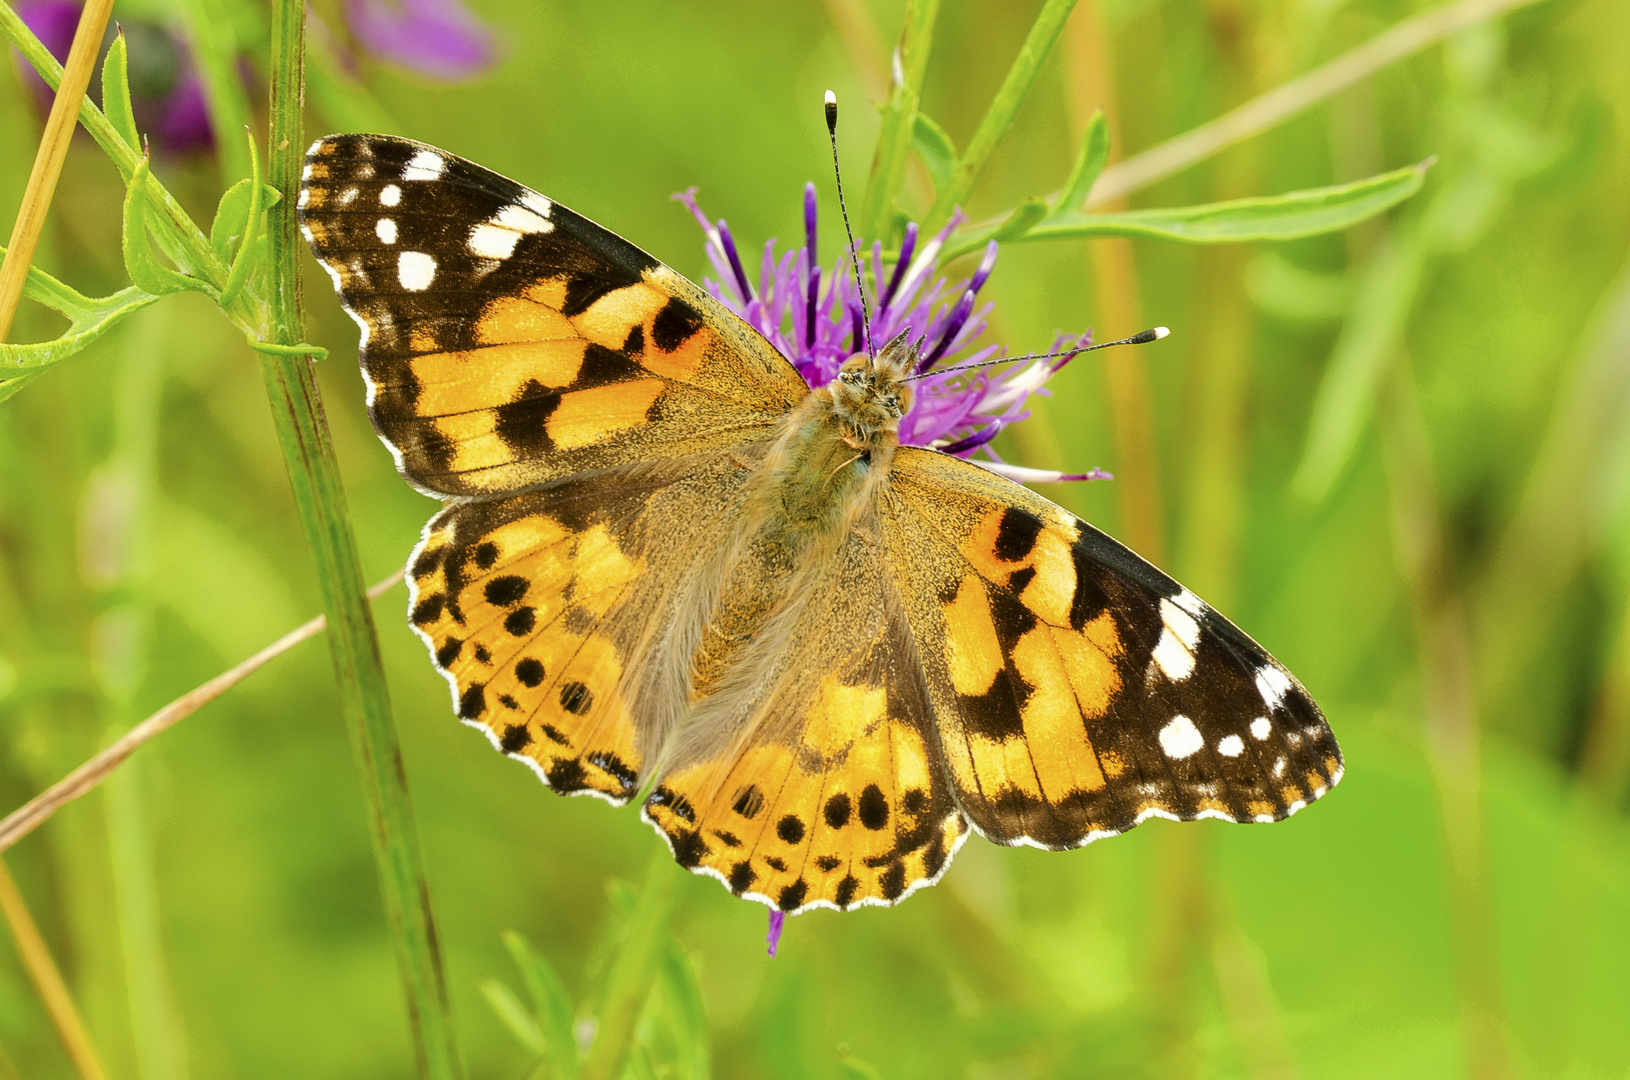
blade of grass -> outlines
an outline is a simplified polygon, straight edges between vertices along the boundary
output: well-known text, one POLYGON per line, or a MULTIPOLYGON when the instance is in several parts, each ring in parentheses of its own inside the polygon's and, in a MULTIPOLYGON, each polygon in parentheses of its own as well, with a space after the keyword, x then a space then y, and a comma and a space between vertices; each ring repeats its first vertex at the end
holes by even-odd
POLYGON ((620 1075, 632 1043, 635 1025, 652 990, 666 948, 668 922, 678 902, 678 874, 667 851, 658 848, 624 935, 623 942, 611 964, 596 1035, 581 1071, 582 1080, 611 1080, 620 1075))
POLYGON ((925 233, 937 230, 950 216, 954 207, 964 204, 998 144, 1012 125, 1019 107, 1047 56, 1056 42, 1077 0, 1048 0, 1039 13, 995 97, 953 170, 949 183, 936 193, 936 203, 921 226, 925 233))
POLYGON ((64 73, 50 111, 0 271, 0 342, 8 337, 26 277, 53 196, 79 111, 78 104, 85 97, 114 0, 91 0, 83 8, 64 73))
POLYGON ((211 128, 214 133, 223 188, 250 172, 250 161, 236 135, 251 121, 250 106, 240 73, 232 19, 218 0, 185 0, 179 6, 188 38, 197 62, 211 128))
MULTIPOLYGON (((138 723, 105 748, 49 788, 0 821, 0 853, 9 848, 43 824, 62 807, 94 789, 134 751, 263 667, 266 663, 327 629, 327 617, 320 615, 284 635, 240 663, 176 699, 138 723)), ((399 571, 371 587, 368 596, 375 599, 404 579, 399 571)))
MULTIPOLYGON (((259 358, 293 494, 312 557, 331 632, 329 638, 342 707, 363 781, 385 908, 404 985, 419 1071, 428 1080, 453 1080, 461 1074, 454 1047, 450 1009, 422 853, 378 645, 338 467, 310 355, 261 353, 259 358)), ((289 349, 300 343, 303 323, 299 285, 301 243, 294 211, 305 146, 301 131, 305 13, 303 1, 276 0, 272 9, 269 180, 282 198, 270 211, 267 228, 271 315, 262 339, 289 349)))
POLYGON ((20 957, 82 1080, 107 1080, 107 1075, 59 970, 4 862, 0 860, 0 907, 15 939, 20 957))

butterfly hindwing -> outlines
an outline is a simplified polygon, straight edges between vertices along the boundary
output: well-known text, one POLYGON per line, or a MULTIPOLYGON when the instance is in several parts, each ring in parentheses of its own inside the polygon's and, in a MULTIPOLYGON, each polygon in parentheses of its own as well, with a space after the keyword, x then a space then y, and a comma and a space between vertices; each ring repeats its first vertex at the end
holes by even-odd
POLYGON ((980 832, 1001 843, 1068 848, 1123 831, 1150 817, 1278 821, 1325 793, 1342 775, 1341 755, 1319 709, 1294 678, 1243 632, 1129 550, 1040 496, 975 465, 928 450, 903 447, 896 456, 882 513, 889 563, 900 581, 948 767, 961 805, 980 832))
POLYGON ((941 876, 969 829, 952 795, 903 611, 889 585, 874 524, 848 539, 830 570, 800 589, 808 597, 774 662, 764 664, 764 693, 755 699, 746 736, 730 749, 665 774, 645 805, 645 817, 665 834, 680 863, 720 878, 733 891, 787 911, 891 903, 941 876))
POLYGON ((374 424, 407 478, 426 491, 453 496, 499 495, 593 469, 711 451, 764 438, 808 389, 790 362, 712 297, 633 245, 563 206, 471 162, 416 142, 376 135, 337 135, 320 140, 309 150, 299 200, 305 236, 362 331, 361 357, 374 424))
POLYGON ((635 792, 645 763, 652 720, 636 686, 638 669, 649 665, 650 629, 668 618, 676 597, 695 575, 694 551, 719 545, 746 471, 730 454, 680 464, 625 467, 501 499, 454 504, 431 520, 409 566, 410 620, 452 687, 455 711, 466 723, 484 730, 498 748, 531 764, 548 785, 563 794, 593 793, 621 805, 635 792))

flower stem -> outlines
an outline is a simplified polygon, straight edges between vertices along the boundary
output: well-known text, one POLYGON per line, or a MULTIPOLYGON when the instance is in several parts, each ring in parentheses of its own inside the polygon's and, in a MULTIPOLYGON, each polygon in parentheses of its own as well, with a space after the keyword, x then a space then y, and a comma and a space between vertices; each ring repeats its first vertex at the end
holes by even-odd
POLYGON ((949 218, 954 207, 964 204, 998 144, 1011 127, 1020 105, 1044 61, 1061 34, 1063 27, 1077 0, 1047 0, 980 124, 952 171, 949 182, 937 194, 936 203, 923 225, 925 231, 936 230, 949 218))
POLYGON ((679 876, 666 849, 657 849, 619 951, 612 964, 595 1039, 581 1073, 582 1080, 609 1080, 620 1075, 631 1045, 634 1028, 654 984, 663 953, 668 924, 678 900, 677 883, 679 876))
MULTIPOLYGON (((330 631, 329 640, 344 714, 362 776, 387 915, 406 992, 420 1075, 433 1080, 451 1080, 460 1074, 454 1050, 450 1011, 419 839, 377 641, 333 447, 309 356, 261 353, 260 361, 295 500, 312 555, 330 631)), ((303 95, 304 3, 300 0, 276 0, 272 12, 269 179, 283 197, 269 213, 270 324, 261 337, 283 346, 301 341, 302 319, 299 290, 299 241, 295 210, 304 146, 300 128, 303 95)))

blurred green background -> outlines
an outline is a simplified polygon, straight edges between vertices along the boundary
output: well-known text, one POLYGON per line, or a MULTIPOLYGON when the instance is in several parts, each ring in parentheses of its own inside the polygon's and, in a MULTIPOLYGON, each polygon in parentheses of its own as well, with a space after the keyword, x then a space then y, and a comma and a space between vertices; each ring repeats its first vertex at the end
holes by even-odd
MULTIPOLYGON (((1272 246, 1194 247, 1150 241, 1008 245, 990 283, 991 339, 1028 349, 1089 325, 1103 337, 1164 323, 1174 335, 1136 354, 1076 360, 1001 447, 1021 464, 1116 471, 1119 481, 1045 492, 1153 557, 1277 654, 1322 702, 1347 754, 1347 778, 1327 800, 1274 828, 1158 822, 1071 854, 967 844, 943 882, 898 907, 792 919, 775 960, 764 955, 765 911, 683 871, 674 933, 698 974, 716 1075, 728 1077, 1321 1077, 1630 1077, 1630 839, 1624 820, 1630 693, 1630 10, 1623 0, 1551 0, 1426 48, 1265 134, 1134 195, 1132 206, 1173 206, 1343 182, 1439 155, 1421 195, 1347 234, 1272 246)), ((106 788, 70 807, 6 855, 115 1077, 398 1077, 415 1068, 356 776, 323 645, 307 643, 144 749, 106 788)), ((0 407, 0 810, 18 806, 130 724, 321 609, 252 353, 205 299, 186 295, 155 305, 0 407)), ((706 271, 700 233, 668 194, 692 185, 750 251, 772 236, 797 243, 803 182, 821 186, 826 262, 837 252, 821 90, 849 102, 840 139, 853 189, 863 186, 887 64, 902 0, 677 3, 471 0, 499 43, 494 64, 459 82, 436 81, 360 50, 312 93, 308 132, 380 128, 452 149, 550 194, 696 278, 706 271)), ((488 1006, 485 980, 521 985, 499 933, 520 930, 586 1002, 622 929, 607 883, 642 880, 660 841, 630 810, 554 796, 451 717, 446 689, 406 625, 399 588, 376 606, 469 1076, 519 1079, 537 1063, 488 1006)), ((1082 0, 968 208, 979 219, 1060 186, 1091 108, 1106 106, 1120 158, 1158 144, 1354 47, 1429 4, 1406 0, 1082 0)), ((398 569, 435 505, 402 483, 367 422, 351 324, 308 259, 308 338, 334 350, 319 370, 369 580, 398 569)), ((939 20, 922 107, 964 145, 1041 5, 947 0, 939 20)), ((37 264, 89 294, 120 288, 118 175, 87 139, 72 149, 37 264)), ((0 948, 0 1075, 75 1076, 13 949, 0 948)), ((0 213, 17 207, 43 117, 20 75, 0 85, 0 213)), ((220 163, 199 152, 156 159, 155 172, 205 221, 222 187, 220 163)), ((210 9, 240 40, 263 117, 265 10, 220 0, 210 9)), ((180 26, 166 3, 119 1, 114 18, 180 26)), ((51 337, 61 324, 25 303, 13 341, 51 337)))

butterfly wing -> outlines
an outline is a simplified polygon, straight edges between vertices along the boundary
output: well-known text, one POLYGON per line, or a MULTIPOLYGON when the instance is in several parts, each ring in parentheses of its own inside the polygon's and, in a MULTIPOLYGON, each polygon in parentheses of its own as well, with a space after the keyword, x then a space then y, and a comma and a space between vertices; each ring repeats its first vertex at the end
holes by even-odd
POLYGON ((406 478, 428 493, 488 497, 593 469, 707 452, 764 438, 808 389, 794 368, 770 344, 708 294, 630 243, 552 201, 476 164, 420 143, 379 135, 336 135, 317 141, 309 151, 298 205, 305 236, 362 332, 361 357, 372 419, 406 478))
POLYGON ((769 635, 783 643, 743 664, 760 672, 743 734, 726 752, 694 754, 663 776, 645 804, 643 816, 664 834, 680 864, 717 877, 735 893, 787 911, 891 903, 940 877, 968 832, 940 756, 925 685, 902 609, 884 570, 875 525, 855 531, 833 560, 799 591, 807 598, 790 626, 769 635))
POLYGON ((452 504, 430 522, 409 566, 410 618, 452 688, 455 712, 467 723, 484 731, 502 752, 531 764, 548 785, 563 794, 595 794, 621 806, 637 790, 661 686, 645 694, 631 690, 631 675, 651 665, 652 631, 673 622, 673 608, 699 571, 696 553, 720 547, 749 471, 733 452, 702 459, 615 468, 506 498, 452 504))
POLYGON ((1066 849, 1124 831, 1152 816, 1184 820, 1211 816, 1240 822, 1281 820, 1327 792, 1343 772, 1340 750, 1317 705, 1289 672, 1239 629, 1130 550, 1036 494, 971 463, 925 449, 903 448, 895 456, 889 491, 879 510, 887 555, 919 651, 939 739, 960 805, 981 833, 1000 843, 1066 849))

